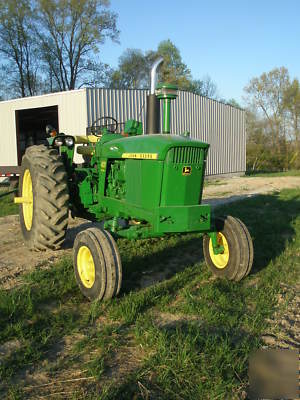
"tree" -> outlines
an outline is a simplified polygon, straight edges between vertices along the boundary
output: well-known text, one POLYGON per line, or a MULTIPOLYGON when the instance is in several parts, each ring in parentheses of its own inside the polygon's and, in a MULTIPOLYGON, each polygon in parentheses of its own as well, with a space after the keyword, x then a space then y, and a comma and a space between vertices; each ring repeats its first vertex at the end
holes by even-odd
POLYGON ((209 76, 205 76, 202 80, 193 80, 189 69, 182 59, 179 49, 169 40, 165 40, 159 43, 157 50, 152 50, 144 52, 138 49, 128 49, 123 53, 119 59, 118 68, 112 72, 110 80, 110 87, 117 88, 142 88, 149 87, 149 74, 152 63, 160 56, 164 57, 164 62, 160 68, 159 73, 159 81, 177 85, 179 89, 192 91, 197 94, 199 94, 213 98, 217 98, 217 89, 215 84, 209 76))
POLYGON ((142 51, 138 49, 128 49, 120 56, 119 61, 118 69, 112 72, 111 77, 111 81, 110 86, 113 88, 120 88, 124 89, 137 88, 144 88, 148 86, 149 76, 149 61, 142 51))
POLYGON ((192 82, 190 90, 196 94, 214 99, 218 99, 217 89, 217 85, 213 81, 209 75, 205 75, 202 79, 194 80, 192 82))
POLYGON ((108 10, 109 4, 109 0, 37 0, 36 14, 39 22, 39 26, 36 32, 41 43, 42 56, 50 77, 55 81, 60 90, 71 90, 75 88, 85 81, 86 77, 91 71, 92 64, 90 63, 91 56, 99 51, 99 45, 104 43, 107 37, 117 42, 119 32, 116 27, 116 14, 108 10))
POLYGON ((0 53, 3 57, 3 63, 0 67, 0 74, 6 78, 1 84, 1 89, 7 98, 17 95, 25 96, 60 90, 70 90, 85 84, 89 86, 104 81, 110 70, 106 65, 96 60, 94 56, 99 50, 99 46, 108 38, 116 41, 119 33, 116 27, 116 14, 109 11, 109 0, 9 0, 0 2, 0 53))
POLYGON ((251 80, 245 90, 248 95, 247 101, 249 106, 246 114, 247 140, 247 167, 251 165, 255 168, 279 170, 294 168, 300 168, 300 129, 299 125, 300 121, 300 84, 297 78, 290 82, 288 70, 283 67, 276 68, 271 71, 251 80))
POLYGON ((152 63, 160 56, 164 57, 164 62, 160 68, 159 73, 159 80, 166 83, 175 84, 181 89, 186 90, 190 90, 192 86, 192 80, 190 71, 187 66, 183 62, 178 48, 169 40, 166 40, 159 43, 157 50, 152 50, 145 52, 145 53, 138 49, 128 49, 123 53, 119 59, 119 64, 117 69, 111 74, 111 87, 118 88, 142 88, 149 87, 149 74, 152 63))
POLYGON ((232 98, 228 100, 227 99, 226 104, 227 104, 237 108, 242 108, 240 104, 233 98, 232 98))
POLYGON ((6 77, 7 87, 18 95, 24 96, 36 94, 38 78, 37 74, 39 65, 37 54, 37 45, 33 31, 33 17, 30 0, 8 0, 0 3, 0 52, 4 57, 5 62, 2 66, 2 70, 6 77))
POLYGON ((296 168, 300 168, 300 129, 299 125, 300 119, 300 85, 298 79, 294 79, 290 85, 286 89, 284 93, 284 104, 289 113, 291 124, 293 136, 295 140, 295 151, 291 161, 294 163, 296 168))
POLYGON ((111 80, 111 75, 113 71, 113 69, 107 64, 90 60, 87 68, 89 72, 86 76, 84 81, 83 79, 82 82, 78 87, 78 88, 85 87, 94 88, 105 87, 109 87, 111 80))
POLYGON ((263 170, 271 170, 273 167, 272 162, 270 162, 271 150, 270 139, 266 132, 266 120, 258 116, 255 109, 251 110, 249 108, 246 112, 246 122, 247 144, 246 167, 248 171, 263 170))
POLYGON ((159 75, 162 82, 173 84, 177 85, 179 89, 185 90, 189 90, 191 87, 191 83, 192 79, 191 72, 185 63, 183 61, 179 50, 169 39, 159 43, 158 47, 156 52, 148 52, 147 56, 149 60, 153 60, 159 56, 161 56, 164 58, 164 62, 161 67, 159 75))
POLYGON ((284 94, 289 86, 289 77, 288 70, 283 67, 279 68, 276 68, 267 73, 263 73, 260 77, 252 79, 249 84, 245 89, 246 92, 249 96, 249 103, 260 110, 269 123, 270 133, 272 137, 272 142, 273 148, 280 152, 280 143, 281 135, 285 135, 284 128, 285 109, 284 94))

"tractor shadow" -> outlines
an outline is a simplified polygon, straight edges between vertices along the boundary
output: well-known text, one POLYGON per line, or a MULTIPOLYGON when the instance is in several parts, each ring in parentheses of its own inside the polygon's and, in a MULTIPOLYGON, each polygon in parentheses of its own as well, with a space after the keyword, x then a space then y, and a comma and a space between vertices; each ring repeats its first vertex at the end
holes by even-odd
POLYGON ((157 247, 157 241, 161 240, 165 240, 167 245, 164 249, 158 251, 154 251, 144 256, 138 255, 129 260, 124 259, 123 266, 123 280, 122 291, 125 293, 138 288, 145 288, 164 281, 173 277, 176 273, 184 271, 187 268, 199 263, 203 262, 202 240, 200 236, 195 234, 194 237, 184 238, 184 240, 174 244, 167 237, 163 239, 152 239, 153 247, 157 247))
POLYGON ((71 225, 72 226, 67 229, 66 238, 63 244, 62 248, 63 250, 72 249, 74 244, 75 239, 78 233, 79 233, 89 228, 96 227, 102 229, 103 229, 103 223, 99 222, 93 222, 81 219, 74 219, 76 220, 71 220, 71 225))
MULTIPOLYGON (((254 250, 254 261, 251 275, 255 274, 265 268, 269 263, 277 258, 285 249, 288 243, 292 241, 295 235, 295 231, 292 222, 300 213, 300 195, 295 195, 286 199, 280 198, 279 194, 271 194, 267 195, 258 195, 218 207, 214 211, 214 215, 230 215, 240 218, 247 226, 253 240, 254 250)), ((123 239, 118 240, 123 266, 123 293, 143 287, 150 286, 170 278, 188 267, 203 262, 202 240, 199 234, 182 236, 183 240, 172 241, 169 237, 134 241, 123 239), (141 247, 141 251, 131 251, 135 255, 128 259, 128 253, 135 246, 141 247), (154 250, 160 246, 156 243, 161 240, 166 240, 166 246, 162 249, 154 250), (153 251, 147 251, 143 256, 143 246, 152 246, 153 251)), ((83 230, 93 226, 101 227, 101 223, 86 222, 69 229, 65 246, 71 248, 76 234, 83 230)))
POLYGON ((244 195, 235 195, 227 197, 212 198, 204 199, 202 201, 203 204, 209 204, 214 208, 218 207, 235 202, 243 200, 248 199, 259 196, 259 194, 246 194, 244 195))
POLYGON ((255 274, 263 269, 272 261, 273 261, 284 252, 288 244, 292 242, 296 234, 293 223, 300 214, 300 193, 283 197, 278 193, 273 194, 255 195, 252 198, 238 201, 233 204, 228 204, 217 207, 214 211, 214 215, 231 215, 241 219, 247 227, 253 240, 254 252, 254 261, 251 274, 255 274))

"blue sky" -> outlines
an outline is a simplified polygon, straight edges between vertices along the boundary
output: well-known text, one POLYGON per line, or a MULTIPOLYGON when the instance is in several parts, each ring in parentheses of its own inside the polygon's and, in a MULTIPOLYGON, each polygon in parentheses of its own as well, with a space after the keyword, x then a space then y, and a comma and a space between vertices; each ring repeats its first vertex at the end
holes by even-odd
POLYGON ((300 0, 205 0, 159 0, 146 1, 140 0, 111 0, 111 9, 118 13, 118 26, 120 30, 120 44, 115 44, 109 41, 101 48, 100 59, 116 68, 120 54, 127 48, 136 48, 144 50, 155 49, 160 41, 169 38, 180 50, 183 60, 191 70, 193 78, 199 78, 208 73, 218 86, 220 96, 226 99, 234 98, 242 104, 243 89, 250 79, 276 67, 284 66, 288 68, 291 76, 300 78, 300 0))

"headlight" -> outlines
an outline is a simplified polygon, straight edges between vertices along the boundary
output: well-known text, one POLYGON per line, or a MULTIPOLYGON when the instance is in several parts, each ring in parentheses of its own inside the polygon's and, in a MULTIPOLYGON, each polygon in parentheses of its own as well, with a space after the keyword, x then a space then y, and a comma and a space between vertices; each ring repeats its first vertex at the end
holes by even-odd
POLYGON ((53 145, 59 147, 63 145, 64 145, 64 139, 61 137, 56 137, 54 140, 53 144, 55 144, 53 145))
POLYGON ((73 147, 75 142, 74 138, 70 136, 65 138, 65 142, 66 146, 71 147, 73 147))

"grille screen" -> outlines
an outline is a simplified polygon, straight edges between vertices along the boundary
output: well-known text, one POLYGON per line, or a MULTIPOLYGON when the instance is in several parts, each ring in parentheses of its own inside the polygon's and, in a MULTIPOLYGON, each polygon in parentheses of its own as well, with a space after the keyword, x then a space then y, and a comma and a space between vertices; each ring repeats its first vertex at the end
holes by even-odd
MULTIPOLYGON (((197 147, 176 147, 171 150, 173 154, 171 158, 173 163, 184 163, 188 164, 199 163, 201 162, 201 155, 203 151, 204 153, 204 149, 197 147)), ((203 161, 203 157, 202 155, 202 159, 203 161)))

